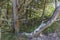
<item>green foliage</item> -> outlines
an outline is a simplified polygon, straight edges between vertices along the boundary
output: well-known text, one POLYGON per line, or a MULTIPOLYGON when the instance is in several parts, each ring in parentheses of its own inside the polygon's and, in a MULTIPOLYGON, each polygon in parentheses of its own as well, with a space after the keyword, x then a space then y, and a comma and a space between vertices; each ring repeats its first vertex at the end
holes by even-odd
MULTIPOLYGON (((21 28, 22 33, 24 30, 25 32, 31 32, 38 27, 38 25, 40 25, 41 22, 41 17, 43 13, 44 4, 45 4, 44 2, 44 0, 40 0, 37 2, 36 1, 33 1, 31 4, 28 5, 28 9, 27 9, 28 11, 27 11, 27 14, 28 14, 28 19, 32 20, 32 22, 31 23, 29 22, 30 24, 27 24, 27 26, 26 25, 24 25, 21 28), (36 21, 37 20, 39 21, 37 23, 35 22, 35 24, 32 24, 32 22, 36 21), (32 15, 30 16, 30 14, 32 15), (31 18, 31 19, 30 19, 31 18), (38 19, 39 19, 39 20, 38 19), (26 30, 27 29, 27 30, 26 30)), ((8 17, 10 18, 8 20, 9 21, 8 24, 6 24, 7 22, 4 23, 5 25, 3 25, 4 27, 3 28, 4 31, 6 31, 9 30, 10 31, 12 30, 12 27, 11 27, 11 19, 12 19, 12 4, 10 0, 7 2, 7 0, 6 0, 6 3, 3 5, 1 7, 3 8, 1 10, 2 10, 1 18, 6 19, 7 4, 9 3, 9 5, 8 5, 8 10, 9 10, 8 17), (3 7, 2 7, 3 6, 3 7)), ((46 0, 47 3, 46 4, 45 10, 44 10, 45 12, 44 12, 44 18, 45 18, 45 20, 48 20, 51 16, 53 14, 54 8, 52 5, 49 1, 51 1, 51 0, 48 0, 48 1, 46 0)), ((3 24, 3 23, 2 23, 3 24)))
POLYGON ((54 6, 52 4, 48 4, 46 9, 45 14, 47 17, 51 17, 54 11, 54 6))
MULTIPOLYGON (((43 13, 43 8, 44 8, 43 6, 44 6, 44 0, 38 0, 38 2, 34 1, 27 6, 28 9, 27 10, 29 10, 27 11, 28 17, 27 18, 28 18, 28 21, 34 20, 32 22, 28 22, 27 24, 22 24, 21 28, 20 28, 20 32, 31 32, 34 31, 41 24, 42 21, 41 21, 43 19, 41 17, 43 13), (28 12, 28 11, 30 11, 28 12), (33 22, 35 22, 33 23, 33 22), (31 14, 31 15, 30 14, 31 14)), ((0 22, 3 22, 0 25, 1 27, 2 34, 1 35, 2 35, 2 40, 16 40, 14 39, 14 35, 12 34, 12 31, 13 31, 12 26, 11 26, 12 24, 11 24, 11 21, 12 21, 11 19, 12 19, 12 3, 11 0, 9 0, 7 1, 7 0, 2 0, 0 1, 0 6, 2 8, 0 13, 1 13, 0 19, 6 19, 6 13, 7 13, 7 5, 9 1, 8 10, 9 10, 8 17, 9 18, 7 23, 5 20, 3 21, 0 20, 0 22), (5 3, 1 6, 1 4, 2 2, 5 1, 5 3)), ((54 5, 52 4, 54 0, 46 0, 46 6, 44 11, 46 11, 44 12, 44 20, 43 21, 47 20, 46 21, 49 20, 49 19, 52 15, 54 10, 54 5)), ((56 22, 52 24, 50 27, 45 30, 44 31, 45 34, 47 34, 53 32, 59 29, 56 29, 58 25, 56 24, 56 22)), ((21 14, 21 13, 18 13, 21 14)), ((60 0, 59 0, 60 1, 60 0)), ((25 15, 26 16, 26 15, 25 15)))
MULTIPOLYGON (((27 10, 28 10, 26 13, 29 15, 27 17, 28 20, 27 21, 29 21, 27 24, 23 24, 21 22, 22 25, 20 29, 20 32, 31 32, 34 31, 41 24, 42 21, 41 21, 42 20, 42 17, 41 17, 43 13, 43 8, 44 8, 44 0, 38 0, 38 2, 37 2, 33 0, 33 2, 30 3, 29 5, 27 6, 27 10), (38 21, 35 21, 38 20, 38 21), (33 22, 35 22, 33 23, 33 22)), ((12 26, 11 26, 12 25, 11 22, 12 20, 11 19, 12 19, 12 3, 11 0, 8 0, 8 1, 7 0, 2 0, 2 1, 0 1, 0 6, 2 9, 1 9, 1 15, 0 18, 6 19, 6 13, 7 13, 7 5, 9 3, 9 5, 8 5, 8 10, 9 12, 8 12, 8 22, 1 21, 2 22, 1 25, 3 25, 1 27, 2 32, 3 32, 1 35, 2 35, 2 40, 14 40, 14 38, 13 38, 13 34, 11 34, 13 29, 12 29, 12 26), (5 3, 3 5, 1 5, 1 2, 5 1, 5 3), (7 33, 8 32, 8 33, 7 33), (4 34, 3 33, 4 33, 4 34), (5 34, 6 33, 6 34, 5 34), (10 33, 10 34, 9 34, 10 33), (6 39, 7 38, 7 39, 6 39)), ((44 20, 43 21, 47 20, 46 21, 49 20, 49 18, 52 16, 54 10, 54 7, 53 4, 50 3, 53 3, 54 0, 46 0, 46 6, 44 11, 44 20)), ((52 32, 56 30, 56 24, 54 23, 51 25, 51 27, 47 28, 44 33, 48 34, 48 33, 52 32)), ((22 12, 17 14, 21 14, 22 12)), ((26 15, 23 15, 26 16, 26 15)))
MULTIPOLYGON (((32 17, 29 17, 29 18, 32 18, 32 22, 27 23, 27 25, 23 25, 20 30, 21 32, 31 32, 35 30, 41 24, 41 20, 42 20, 41 17, 43 13, 43 9, 40 9, 40 8, 39 9, 36 9, 34 10, 30 8, 30 13, 31 13, 32 17), (35 24, 32 24, 34 20, 35 21, 35 24), (38 20, 37 23, 36 20, 38 20), (29 24, 29 23, 31 23, 29 24), (39 19, 39 20, 38 19, 39 19)), ((54 10, 54 7, 53 4, 48 4, 48 5, 46 5, 46 9, 44 10, 45 12, 44 12, 44 20, 43 21, 45 21, 46 22, 47 20, 49 20, 50 17, 52 16, 54 10)), ((49 32, 52 31, 51 28, 48 29, 47 32, 49 32)))

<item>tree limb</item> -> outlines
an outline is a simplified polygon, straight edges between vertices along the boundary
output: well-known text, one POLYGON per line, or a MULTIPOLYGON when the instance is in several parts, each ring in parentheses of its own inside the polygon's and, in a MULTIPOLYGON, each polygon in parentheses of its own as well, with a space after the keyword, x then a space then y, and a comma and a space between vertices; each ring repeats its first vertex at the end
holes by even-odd
POLYGON ((60 13, 60 6, 58 6, 55 10, 50 20, 49 20, 45 23, 43 23, 40 25, 39 26, 37 29, 30 33, 24 33, 26 32, 22 33, 22 35, 26 35, 28 37, 32 37, 36 36, 40 33, 45 29, 49 27, 53 22, 54 24, 54 22, 57 18, 60 13))

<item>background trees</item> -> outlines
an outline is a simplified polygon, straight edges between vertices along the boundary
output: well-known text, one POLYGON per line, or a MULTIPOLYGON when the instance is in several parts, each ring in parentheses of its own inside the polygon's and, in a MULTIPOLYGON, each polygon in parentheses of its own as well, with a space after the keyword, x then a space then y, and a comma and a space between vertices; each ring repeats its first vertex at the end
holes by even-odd
MULTIPOLYGON (((51 17, 52 16, 53 12, 55 10, 55 5, 54 2, 55 0, 2 0, 0 1, 0 20, 1 22, 0 22, 0 26, 1 26, 2 34, 3 32, 6 33, 6 31, 11 32, 13 31, 13 29, 15 30, 15 32, 31 32, 34 31, 41 23, 46 23, 46 21, 48 21, 51 17), (13 4, 12 3, 13 3, 13 4), (14 28, 15 27, 15 28, 14 28), (12 28, 13 28, 13 29, 12 28)), ((46 34, 47 32, 51 32, 52 31, 52 29, 55 30, 55 29, 53 29, 54 27, 53 28, 48 28, 48 30, 46 30, 46 34)), ((45 31, 44 31, 45 32, 45 31)))

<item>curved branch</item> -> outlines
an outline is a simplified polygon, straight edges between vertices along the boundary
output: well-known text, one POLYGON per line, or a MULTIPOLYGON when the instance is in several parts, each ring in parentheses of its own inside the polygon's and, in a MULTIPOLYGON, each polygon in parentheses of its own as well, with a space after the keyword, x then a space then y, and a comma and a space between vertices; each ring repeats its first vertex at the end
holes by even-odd
POLYGON ((30 33, 23 33, 20 35, 26 35, 28 37, 32 37, 36 36, 40 33, 45 29, 49 27, 53 22, 54 24, 54 22, 57 18, 60 13, 60 6, 58 6, 55 10, 50 20, 49 20, 45 23, 43 23, 40 25, 39 26, 37 29, 30 33))

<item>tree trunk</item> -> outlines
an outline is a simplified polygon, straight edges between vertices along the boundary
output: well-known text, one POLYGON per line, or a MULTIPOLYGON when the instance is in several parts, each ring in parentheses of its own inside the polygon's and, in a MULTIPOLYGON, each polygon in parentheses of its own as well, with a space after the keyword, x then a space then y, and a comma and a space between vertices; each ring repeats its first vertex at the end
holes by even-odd
POLYGON ((16 0, 12 0, 13 9, 12 18, 12 23, 14 30, 15 28, 15 33, 18 33, 19 31, 19 25, 20 27, 19 23, 17 13, 18 13, 17 9, 17 5, 16 0))

